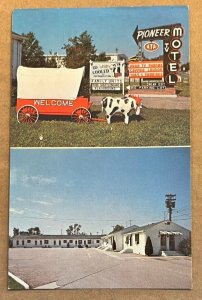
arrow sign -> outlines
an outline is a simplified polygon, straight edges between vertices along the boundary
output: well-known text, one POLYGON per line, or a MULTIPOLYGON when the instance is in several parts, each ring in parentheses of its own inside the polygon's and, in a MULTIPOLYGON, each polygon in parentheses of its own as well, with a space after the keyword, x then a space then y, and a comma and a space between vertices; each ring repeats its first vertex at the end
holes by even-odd
POLYGON ((160 40, 170 39, 172 36, 172 29, 175 27, 182 27, 180 23, 175 23, 177 24, 174 24, 149 28, 139 30, 137 26, 133 34, 133 37, 136 43, 137 44, 142 41, 153 40, 157 39, 160 40))
POLYGON ((137 40, 138 32, 138 24, 133 34, 133 37, 136 43, 137 45, 138 43, 138 38, 137 40))

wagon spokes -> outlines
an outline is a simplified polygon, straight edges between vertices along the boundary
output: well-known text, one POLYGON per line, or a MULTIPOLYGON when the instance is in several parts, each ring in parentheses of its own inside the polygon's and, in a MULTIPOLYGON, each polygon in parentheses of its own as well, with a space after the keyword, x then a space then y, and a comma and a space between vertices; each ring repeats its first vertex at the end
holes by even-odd
POLYGON ((29 105, 25 105, 18 110, 17 115, 17 119, 19 123, 36 123, 38 119, 39 115, 37 109, 33 106, 29 105))
POLYGON ((79 124, 82 123, 89 123, 91 120, 91 115, 89 110, 83 107, 79 107, 81 108, 78 108, 72 113, 71 117, 73 121, 79 123, 79 124))

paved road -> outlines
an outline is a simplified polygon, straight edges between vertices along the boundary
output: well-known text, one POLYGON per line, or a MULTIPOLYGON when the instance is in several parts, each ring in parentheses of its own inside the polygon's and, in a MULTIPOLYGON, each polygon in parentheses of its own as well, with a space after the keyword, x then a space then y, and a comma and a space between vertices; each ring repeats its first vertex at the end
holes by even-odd
POLYGON ((58 249, 54 248, 48 249, 25 249, 9 249, 9 271, 29 284, 31 288, 41 287, 44 288, 74 289, 83 288, 128 288, 181 289, 191 289, 191 259, 187 257, 146 257, 129 253, 125 254, 106 252, 96 249, 58 249))
MULTIPOLYGON (((141 95, 140 94, 140 98, 142 98, 143 104, 145 107, 150 108, 169 109, 190 109, 190 97, 175 97, 177 98, 169 97, 162 97, 164 98, 158 97, 141 97, 141 95)), ((95 104, 100 104, 103 97, 104 96, 91 96, 91 101, 95 104)))

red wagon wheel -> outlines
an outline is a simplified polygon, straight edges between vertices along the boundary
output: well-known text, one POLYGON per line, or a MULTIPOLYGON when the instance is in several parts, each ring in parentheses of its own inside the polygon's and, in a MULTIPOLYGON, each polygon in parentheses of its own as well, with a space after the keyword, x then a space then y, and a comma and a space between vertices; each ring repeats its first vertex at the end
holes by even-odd
POLYGON ((39 114, 37 110, 34 106, 29 105, 25 105, 18 110, 17 115, 17 119, 19 123, 36 123, 38 119, 39 115, 39 114))
POLYGON ((83 107, 81 107, 77 109, 72 113, 71 117, 73 121, 79 123, 79 124, 82 123, 87 123, 91 121, 91 114, 89 110, 83 107))

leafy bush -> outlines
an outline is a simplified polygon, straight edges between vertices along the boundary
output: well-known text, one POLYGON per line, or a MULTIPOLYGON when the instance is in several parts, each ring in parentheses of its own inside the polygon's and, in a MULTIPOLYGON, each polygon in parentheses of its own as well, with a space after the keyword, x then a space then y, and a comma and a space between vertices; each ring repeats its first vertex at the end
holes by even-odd
POLYGON ((188 239, 183 239, 179 244, 179 248, 177 249, 185 255, 188 256, 192 255, 191 254, 191 240, 189 237, 188 239))
POLYGON ((151 256, 153 253, 153 248, 151 240, 149 236, 148 236, 146 241, 145 250, 145 254, 149 256, 151 256))

